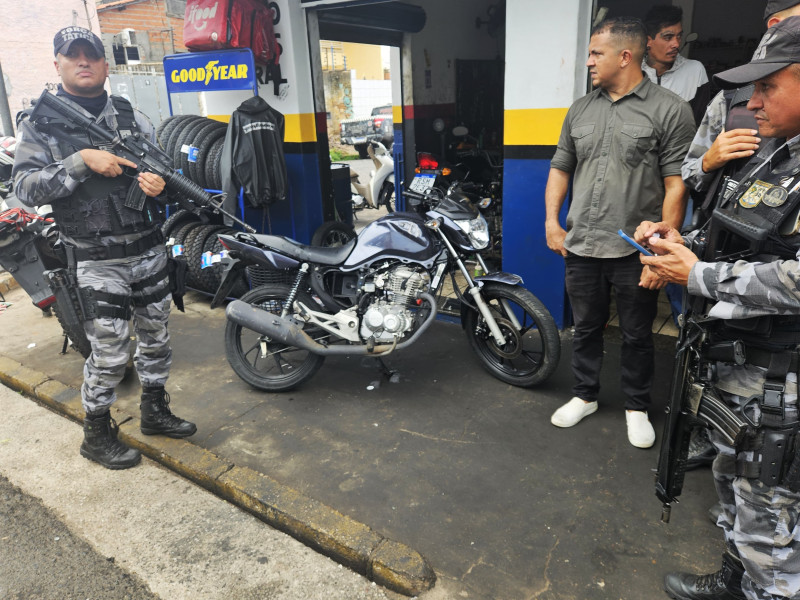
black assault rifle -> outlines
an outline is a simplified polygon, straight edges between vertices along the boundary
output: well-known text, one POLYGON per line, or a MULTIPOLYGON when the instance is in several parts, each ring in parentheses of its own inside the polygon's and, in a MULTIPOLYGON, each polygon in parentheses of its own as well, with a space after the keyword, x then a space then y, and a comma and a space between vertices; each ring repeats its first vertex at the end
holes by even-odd
POLYGON ((70 134, 63 126, 66 125, 86 131, 93 142, 97 142, 113 154, 127 159, 135 163, 139 172, 153 172, 165 181, 167 189, 182 198, 190 199, 195 205, 225 215, 251 233, 255 234, 256 230, 222 208, 222 200, 215 202, 215 197, 200 186, 173 169, 171 159, 157 146, 137 132, 123 137, 99 127, 96 123, 56 96, 45 90, 38 99, 30 115, 31 122, 40 130, 73 145, 79 149, 84 149, 85 143, 70 134))

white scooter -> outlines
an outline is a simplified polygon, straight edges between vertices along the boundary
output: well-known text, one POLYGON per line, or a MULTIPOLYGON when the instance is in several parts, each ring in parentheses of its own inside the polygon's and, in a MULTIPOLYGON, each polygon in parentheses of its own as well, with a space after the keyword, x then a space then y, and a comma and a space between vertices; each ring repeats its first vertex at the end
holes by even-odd
POLYGON ((388 213, 395 212, 395 192, 394 165, 391 154, 381 142, 370 141, 367 147, 367 152, 375 167, 370 173, 370 180, 365 184, 361 183, 356 172, 351 172, 351 187, 354 212, 363 208, 379 208, 385 205, 388 213))

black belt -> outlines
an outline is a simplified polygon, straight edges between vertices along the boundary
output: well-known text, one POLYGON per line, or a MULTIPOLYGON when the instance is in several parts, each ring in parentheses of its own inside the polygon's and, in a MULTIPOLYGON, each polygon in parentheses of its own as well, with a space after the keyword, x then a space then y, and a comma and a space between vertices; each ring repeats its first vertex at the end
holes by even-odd
POLYGON ((745 363, 764 368, 769 368, 774 354, 778 354, 786 352, 791 353, 791 357, 789 366, 789 370, 793 372, 797 372, 800 361, 796 350, 790 349, 775 352, 752 346, 753 345, 745 345, 745 363))
POLYGON ((164 237, 160 228, 147 235, 132 242, 124 244, 119 244, 89 248, 73 248, 72 250, 75 260, 80 261, 90 260, 95 261, 99 260, 120 259, 139 255, 164 242, 164 237))

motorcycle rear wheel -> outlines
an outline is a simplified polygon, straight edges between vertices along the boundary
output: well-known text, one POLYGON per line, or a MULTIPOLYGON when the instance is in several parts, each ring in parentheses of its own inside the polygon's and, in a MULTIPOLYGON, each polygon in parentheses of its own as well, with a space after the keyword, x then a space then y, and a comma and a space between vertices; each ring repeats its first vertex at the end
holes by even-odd
POLYGON ((521 287, 491 282, 485 282, 482 293, 506 338, 506 344, 501 347, 496 344, 482 315, 475 310, 467 309, 463 317, 463 325, 471 346, 480 360, 483 367, 497 379, 518 387, 531 387, 543 382, 554 373, 560 359, 560 338, 555 322, 545 306, 529 291, 521 287), (521 329, 516 331, 508 317, 506 304, 520 322, 521 329))
MULTIPOLYGON (((301 349, 269 341, 265 336, 228 320, 225 331, 225 346, 227 358, 232 368, 241 379, 253 387, 262 391, 277 392, 290 390, 310 379, 319 369, 324 361, 324 357, 301 349)), ((241 296, 241 300, 255 307, 273 314, 280 314, 291 289, 288 285, 268 284, 254 289, 241 296)), ((317 305, 308 293, 300 291, 295 299, 310 307, 317 305)), ((312 330, 306 330, 313 337, 317 337, 312 330)))

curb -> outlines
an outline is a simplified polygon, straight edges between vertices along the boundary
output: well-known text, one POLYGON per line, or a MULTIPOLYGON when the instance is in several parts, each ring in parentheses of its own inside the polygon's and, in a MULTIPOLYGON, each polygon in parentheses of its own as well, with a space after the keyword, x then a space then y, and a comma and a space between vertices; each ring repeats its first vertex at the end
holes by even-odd
MULTIPOLYGON (((390 539, 328 506, 249 468, 237 466, 186 440, 140 434, 138 417, 113 408, 120 430, 120 439, 166 467, 252 514, 269 525, 288 534, 306 545, 391 590, 409 596, 414 596, 432 588, 436 581, 436 575, 426 559, 412 548, 390 539)), ((39 401, 55 411, 79 423, 83 422, 84 415, 79 391, 54 380, 7 357, 0 356, 0 382, 39 401)))

